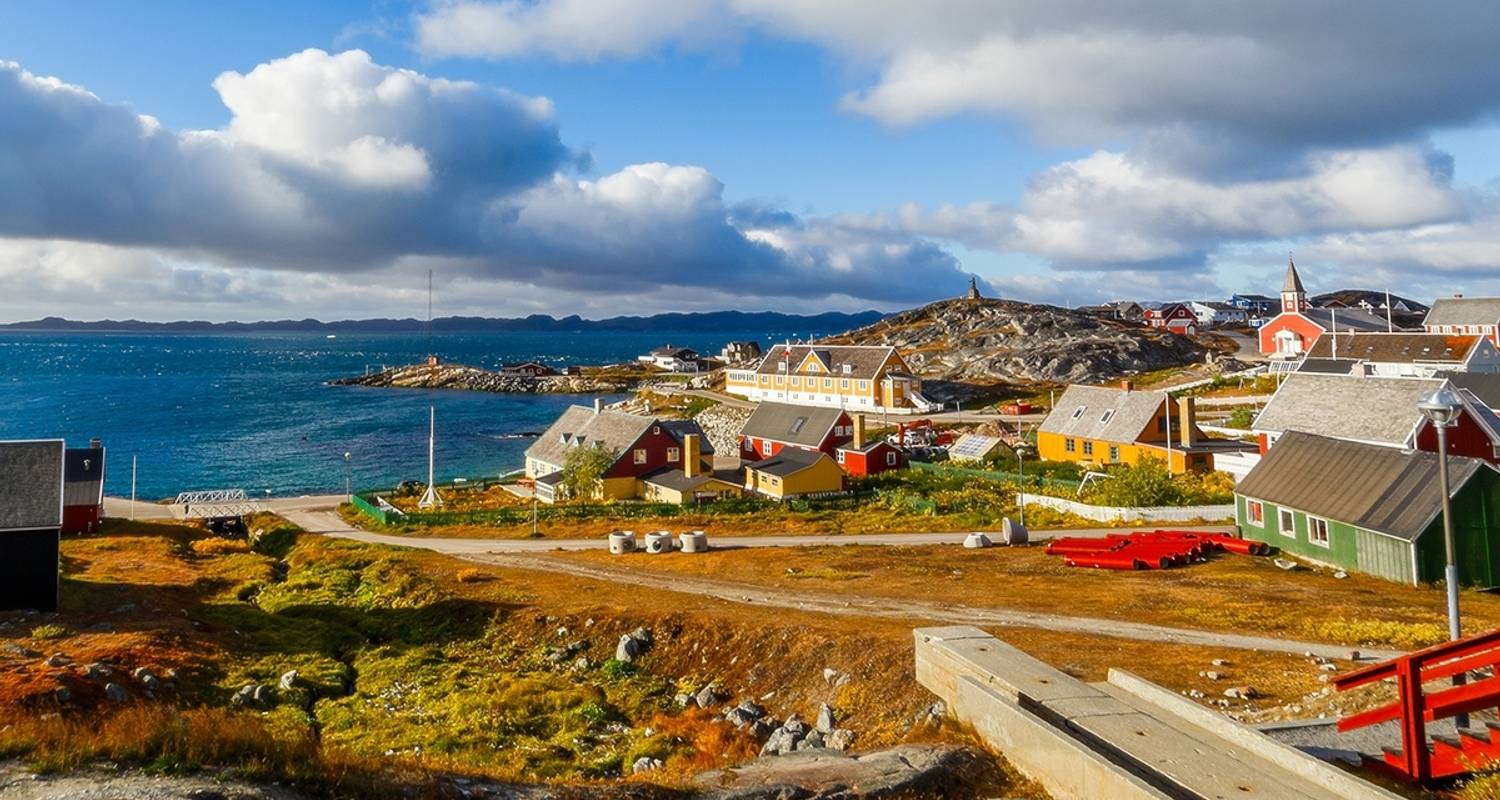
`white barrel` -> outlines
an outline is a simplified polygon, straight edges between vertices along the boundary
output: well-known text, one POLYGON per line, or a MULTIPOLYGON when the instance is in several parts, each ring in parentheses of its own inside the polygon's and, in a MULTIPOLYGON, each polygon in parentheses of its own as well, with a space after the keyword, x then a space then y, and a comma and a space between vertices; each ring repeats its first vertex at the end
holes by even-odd
POLYGON ((700 530, 682 532, 680 538, 680 548, 683 553, 693 553, 704 552, 709 549, 708 541, 705 532, 700 530))
POLYGON ((670 553, 673 548, 672 535, 670 531, 661 530, 647 533, 645 539, 645 549, 647 553, 654 554, 670 553))
POLYGON ((609 544, 609 549, 612 554, 621 554, 635 551, 636 547, 636 537, 634 531, 617 531, 609 534, 608 538, 609 544))
POLYGON ((976 549, 991 547, 991 541, 985 533, 975 532, 967 535, 964 540, 963 546, 968 549, 976 549))

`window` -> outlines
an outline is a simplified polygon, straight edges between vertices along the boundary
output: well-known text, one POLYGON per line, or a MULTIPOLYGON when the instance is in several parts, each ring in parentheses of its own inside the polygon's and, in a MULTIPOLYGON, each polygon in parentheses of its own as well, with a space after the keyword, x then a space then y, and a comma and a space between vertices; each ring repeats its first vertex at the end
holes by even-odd
POLYGON ((863 391, 864 390, 868 390, 869 386, 869 381, 865 380, 860 380, 858 383, 858 388, 863 391))
POLYGON ((1311 543, 1327 548, 1329 545, 1328 525, 1327 520, 1308 516, 1308 536, 1311 543))
POLYGON ((798 434, 800 431, 807 421, 808 417, 798 417, 793 422, 791 426, 791 434, 798 434))
POLYGON ((1074 412, 1071 419, 1079 419, 1085 412, 1088 406, 1079 406, 1074 412))
POLYGON ((1083 454, 1090 457, 1093 453, 1093 442, 1089 441, 1083 441, 1083 454))
POLYGON ((845 463, 845 451, 841 449, 836 452, 837 462, 841 465, 845 463))
POLYGON ((778 363, 778 371, 782 372, 786 372, 788 370, 787 363, 784 361, 778 363))
POLYGON ((801 378, 797 376, 793 376, 790 380, 792 386, 800 387, 801 383, 801 378))
POLYGON ((850 384, 849 380, 846 377, 845 379, 841 379, 840 384, 840 388, 847 390, 850 384))
POLYGON ((1295 538, 1296 534, 1294 524, 1293 514, 1290 510, 1284 509, 1280 509, 1278 514, 1279 528, 1280 532, 1283 536, 1295 538))
POLYGON ((635 464, 639 465, 647 463, 648 457, 647 450, 643 449, 635 449, 633 452, 633 459, 635 464))
POLYGON ((746 438, 744 442, 744 449, 749 452, 753 453, 755 449, 754 442, 752 439, 746 438))
POLYGON ((1162 433, 1166 432, 1168 421, 1168 419, 1165 415, 1157 418, 1157 431, 1162 433))
POLYGON ((842 372, 844 375, 848 375, 852 374, 852 365, 848 364, 842 364, 842 372))
POLYGON ((832 388, 833 384, 833 378, 823 378, 823 384, 824 388, 832 388))
POLYGON ((1112 408, 1105 410, 1100 419, 1100 423, 1105 423, 1109 422, 1113 415, 1114 411, 1112 408))
POLYGON ((1263 506, 1262 502, 1255 500, 1247 500, 1246 505, 1246 516, 1249 523, 1256 526, 1264 526, 1263 510, 1263 506))
POLYGON ((677 463, 680 459, 680 452, 679 448, 672 447, 674 448, 668 448, 666 456, 669 463, 677 463))
POLYGON ((1112 464, 1119 461, 1119 447, 1111 444, 1108 449, 1109 459, 1112 464))
POLYGON ((772 444, 768 441, 762 443, 762 454, 769 457, 772 453, 772 444))
POLYGON ((653 435, 661 435, 661 430, 660 426, 654 426, 652 431, 653 435))
POLYGON ((898 455, 894 452, 887 452, 886 457, 886 464, 889 466, 897 466, 898 455))
POLYGON ((1070 437, 1065 440, 1065 452, 1072 453, 1076 451, 1076 441, 1070 437))

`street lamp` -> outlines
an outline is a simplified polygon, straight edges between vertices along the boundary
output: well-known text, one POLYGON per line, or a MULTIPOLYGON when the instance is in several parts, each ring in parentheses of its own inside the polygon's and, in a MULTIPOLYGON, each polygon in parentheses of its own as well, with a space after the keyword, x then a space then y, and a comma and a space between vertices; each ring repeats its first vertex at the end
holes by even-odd
POLYGON ((352 452, 346 451, 343 455, 345 466, 346 488, 346 502, 352 502, 352 452))
MULTIPOLYGON (((1445 578, 1450 640, 1457 640, 1461 637, 1458 591, 1458 582, 1447 456, 1448 429, 1454 426, 1462 406, 1461 399, 1446 381, 1440 387, 1418 402, 1418 409, 1431 423, 1436 431, 1438 450, 1438 470, 1446 559, 1445 578)), ((1467 714, 1455 716, 1455 723, 1460 729, 1468 726, 1467 714)), ((1462 672, 1453 677, 1453 685, 1463 685, 1465 676, 1462 672)))

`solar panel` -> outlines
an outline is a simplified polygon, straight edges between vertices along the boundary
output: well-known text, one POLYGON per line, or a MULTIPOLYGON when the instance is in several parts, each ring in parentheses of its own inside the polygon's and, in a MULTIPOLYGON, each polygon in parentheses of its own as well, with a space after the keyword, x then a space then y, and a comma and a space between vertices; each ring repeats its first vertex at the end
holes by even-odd
POLYGON ((962 437, 949 448, 950 457, 956 459, 980 459, 993 448, 998 442, 997 438, 975 434, 967 434, 962 437))

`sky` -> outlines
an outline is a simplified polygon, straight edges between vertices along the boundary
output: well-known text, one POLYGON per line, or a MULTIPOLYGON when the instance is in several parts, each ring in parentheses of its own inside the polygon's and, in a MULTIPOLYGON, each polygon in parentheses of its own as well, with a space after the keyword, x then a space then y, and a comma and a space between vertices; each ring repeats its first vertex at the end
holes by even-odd
POLYGON ((1448 293, 1500 294, 1500 3, 1453 0, 1441 4, 1298 2, 889 0, 368 0, 110 3, 60 1, 0 6, 0 322, 41 317, 241 320, 422 315, 431 269, 438 315, 607 315, 700 310, 894 310, 961 293, 974 276, 986 294, 1071 306, 1120 298, 1167 300, 1275 292, 1290 254, 1310 289, 1384 288, 1423 301, 1448 293))

